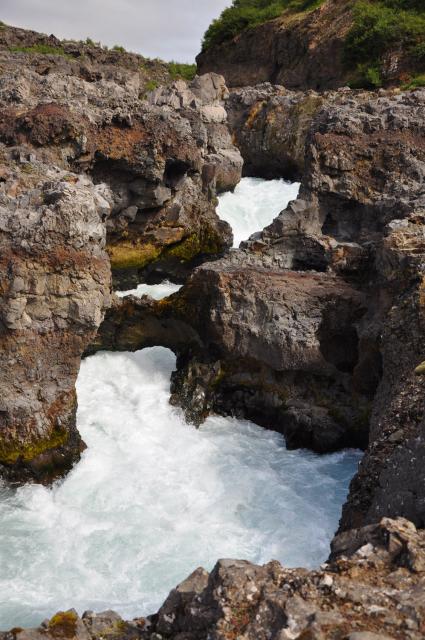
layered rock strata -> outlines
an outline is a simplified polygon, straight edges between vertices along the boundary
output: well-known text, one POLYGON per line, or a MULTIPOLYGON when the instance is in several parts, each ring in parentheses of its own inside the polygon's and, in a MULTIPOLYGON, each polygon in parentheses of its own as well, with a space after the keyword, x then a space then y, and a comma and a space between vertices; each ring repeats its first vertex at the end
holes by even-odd
POLYGON ((104 248, 106 235, 104 222, 110 211, 110 194, 107 188, 95 185, 87 178, 70 175, 39 162, 16 163, 3 146, 0 151, 8 169, 2 169, 0 181, 0 248, 2 277, 0 287, 0 337, 2 356, 0 363, 1 404, 0 415, 0 475, 10 480, 49 480, 66 471, 77 461, 84 446, 75 425, 76 400, 75 383, 83 351, 93 339, 110 301, 111 276, 109 259, 104 248))

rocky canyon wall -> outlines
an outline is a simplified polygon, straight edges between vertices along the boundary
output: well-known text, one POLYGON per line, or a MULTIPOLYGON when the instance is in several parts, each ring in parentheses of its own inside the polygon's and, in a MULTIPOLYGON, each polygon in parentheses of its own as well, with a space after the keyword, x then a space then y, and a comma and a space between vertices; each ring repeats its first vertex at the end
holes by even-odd
POLYGON ((84 43, 60 43, 56 39, 2 25, 0 32, 0 137, 1 149, 0 188, 2 212, 1 234, 3 270, 1 294, 3 359, 2 363, 3 397, 1 411, 0 460, 2 476, 16 480, 48 480, 73 466, 84 446, 75 427, 76 396, 74 386, 82 353, 91 345, 111 297, 111 269, 115 286, 126 287, 144 280, 185 279, 193 266, 222 253, 232 242, 231 228, 215 214, 216 193, 233 187, 241 177, 242 159, 229 134, 224 103, 228 93, 222 77, 214 74, 196 79, 188 86, 180 80, 146 95, 144 72, 140 71, 140 57, 90 47, 84 43))

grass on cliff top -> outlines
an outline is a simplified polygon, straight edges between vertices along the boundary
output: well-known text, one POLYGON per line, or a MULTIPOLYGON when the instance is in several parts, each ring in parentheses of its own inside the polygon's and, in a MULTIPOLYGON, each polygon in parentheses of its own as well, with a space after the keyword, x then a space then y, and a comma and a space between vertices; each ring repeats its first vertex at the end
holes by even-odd
POLYGON ((62 47, 54 47, 49 45, 43 44, 37 44, 30 46, 14 46, 9 49, 12 52, 17 52, 33 54, 52 55, 67 57, 73 57, 66 53, 62 47))
POLYGON ((355 71, 354 80, 351 84, 356 87, 375 88, 382 86, 383 82, 382 73, 382 65, 385 54, 391 50, 401 50, 407 54, 418 71, 425 70, 425 0, 360 0, 355 4, 353 12, 354 21, 345 43, 344 57, 346 66, 355 71))
POLYGON ((226 41, 231 39, 238 34, 245 30, 278 17, 284 11, 288 9, 301 12, 313 9, 321 5, 324 0, 233 0, 232 5, 224 10, 218 18, 212 22, 205 34, 202 45, 202 49, 206 50, 212 46, 226 41))
POLYGON ((170 75, 173 80, 182 79, 187 81, 191 81, 195 77, 197 68, 196 64, 192 64, 180 63, 173 61, 166 63, 168 68, 170 75))

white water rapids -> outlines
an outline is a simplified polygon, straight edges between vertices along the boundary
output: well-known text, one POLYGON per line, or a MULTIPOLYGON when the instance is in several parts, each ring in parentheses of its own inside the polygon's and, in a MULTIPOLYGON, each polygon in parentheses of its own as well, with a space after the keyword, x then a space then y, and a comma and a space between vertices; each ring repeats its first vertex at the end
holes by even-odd
MULTIPOLYGON (((78 427, 88 447, 70 475, 50 488, 32 484, 14 490, 0 484, 0 629, 37 625, 56 611, 75 607, 78 611, 114 609, 127 618, 155 612, 170 590, 200 564, 210 570, 219 557, 236 557, 262 563, 274 558, 289 566, 316 566, 327 558, 329 542, 337 526, 341 507, 361 455, 354 450, 320 457, 308 451, 286 451, 283 437, 246 421, 211 416, 198 431, 184 422, 181 411, 169 405, 169 380, 176 361, 171 351, 157 347, 132 354, 99 353, 83 361, 78 380, 78 427)), ((136 294, 152 292, 158 297, 169 294, 176 286, 166 283, 153 290, 144 284, 136 294)))
POLYGON ((144 295, 148 295, 157 300, 162 299, 178 291, 182 285, 174 284, 168 281, 165 281, 156 285, 140 284, 135 289, 123 291, 118 291, 116 292, 119 297, 125 297, 131 295, 138 297, 142 297, 144 295))
POLYGON ((249 236, 269 225, 278 214, 284 209, 290 201, 297 198, 300 183, 290 183, 282 179, 268 181, 258 178, 243 178, 233 192, 227 192, 220 196, 217 211, 219 217, 228 222, 232 226, 234 237, 234 246, 238 247, 242 241, 247 240, 249 236))

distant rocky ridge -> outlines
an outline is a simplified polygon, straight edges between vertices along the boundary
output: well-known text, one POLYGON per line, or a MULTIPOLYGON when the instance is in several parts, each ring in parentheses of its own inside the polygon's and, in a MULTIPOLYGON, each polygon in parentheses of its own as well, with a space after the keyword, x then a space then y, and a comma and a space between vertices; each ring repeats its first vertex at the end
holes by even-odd
MULTIPOLYGON (((221 37, 209 38, 197 59, 198 73, 216 72, 224 75, 230 87, 252 86, 265 81, 300 90, 327 90, 349 85, 370 88, 382 86, 386 87, 403 85, 418 77, 422 87, 425 61, 423 53, 425 27, 424 7, 420 0, 377 0, 365 3, 360 0, 283 1, 270 4, 272 8, 281 6, 281 16, 252 26, 245 26, 243 7, 247 14, 266 8, 267 2, 241 0, 232 5, 234 12, 241 11, 241 19, 234 21, 233 32, 223 20, 221 37)), ((216 33, 221 22, 220 18, 212 27, 216 33)))
POLYGON ((325 5, 316 10, 286 15, 244 31, 232 39, 219 44, 214 44, 197 56, 198 72, 203 73, 220 70, 230 87, 252 86, 265 81, 284 85, 288 88, 306 90, 311 89, 320 90, 333 89, 345 84, 346 71, 343 65, 343 47, 345 37, 352 23, 351 9, 353 0, 328 0, 325 5))

